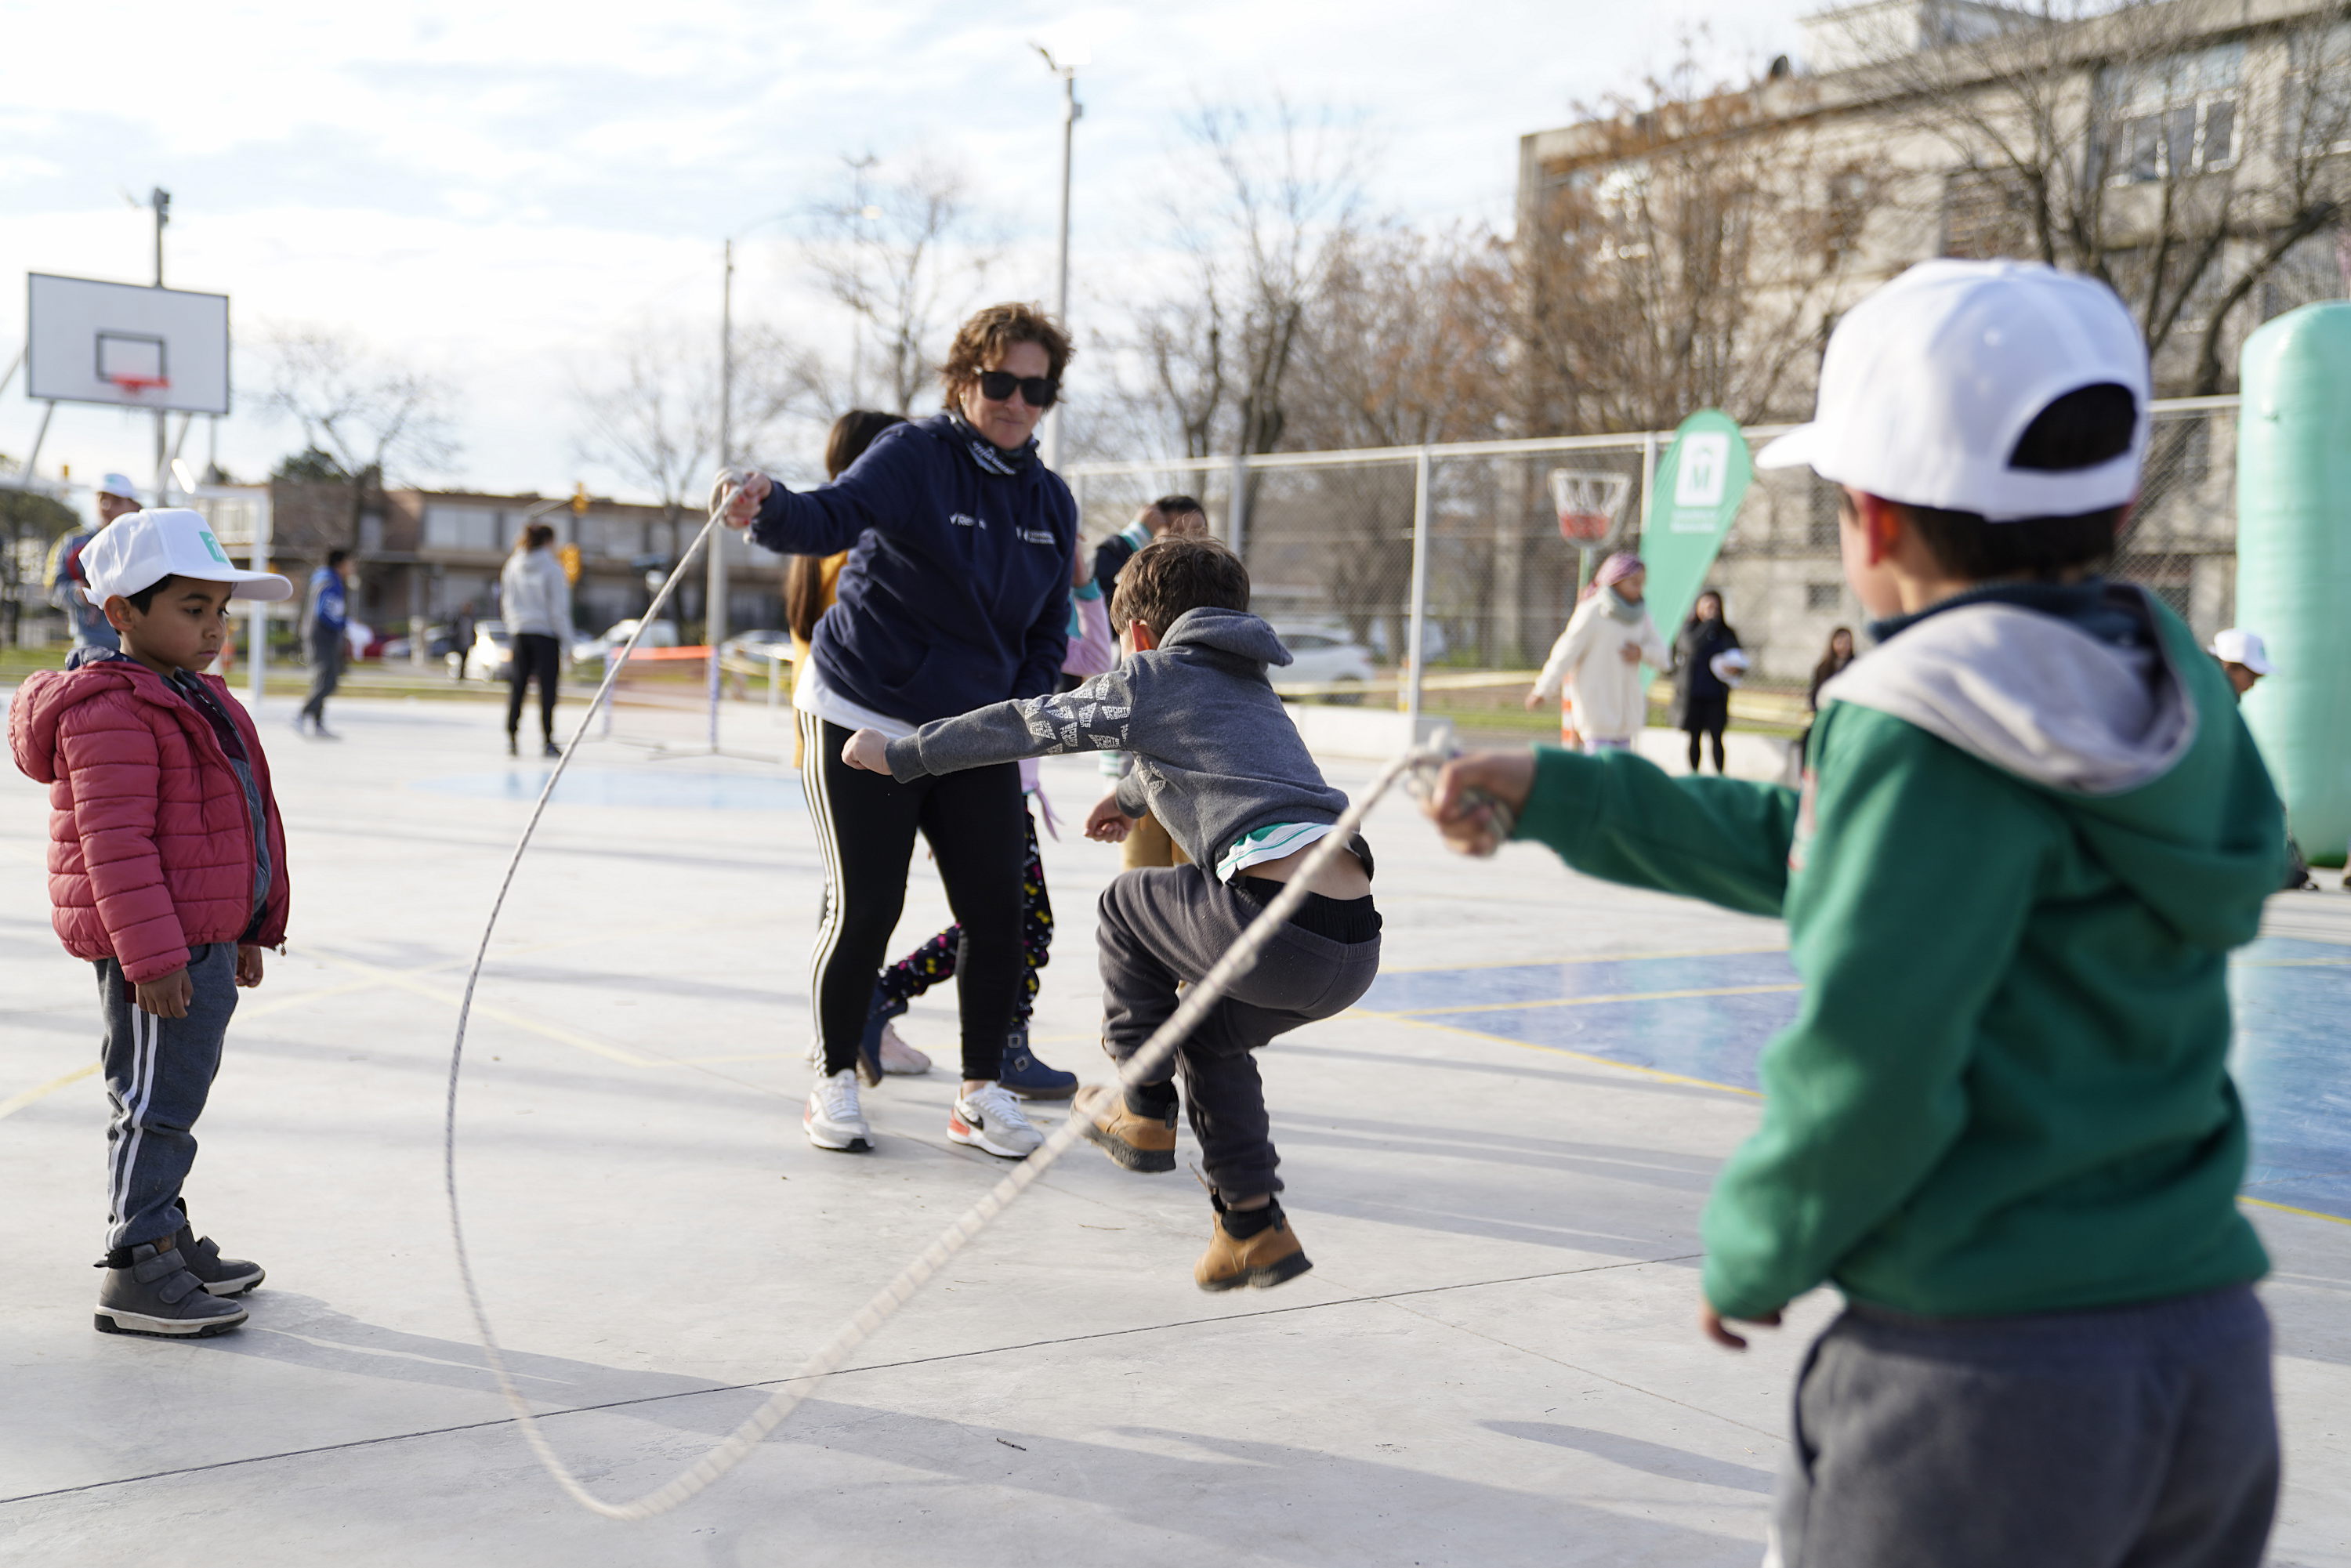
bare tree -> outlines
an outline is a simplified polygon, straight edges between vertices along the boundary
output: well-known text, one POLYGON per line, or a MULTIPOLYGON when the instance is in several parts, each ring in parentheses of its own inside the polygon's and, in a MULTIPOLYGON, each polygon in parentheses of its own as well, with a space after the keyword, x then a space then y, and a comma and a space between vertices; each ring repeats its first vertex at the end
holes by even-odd
POLYGON ((2263 16, 2204 0, 2043 0, 1999 33, 1896 57, 1880 68, 1903 117, 1934 132, 1948 154, 1943 248, 1955 254, 2028 256, 2106 280, 2134 309, 2167 390, 2204 396, 2225 389, 2245 303, 2314 238, 2342 231, 2351 189, 2351 5, 2306 4, 2266 8, 2263 16))
MULTIPOLYGON (((600 464, 659 497, 671 557, 681 548, 683 517, 697 505, 716 458, 720 368, 715 325, 646 320, 621 331, 574 368, 575 454, 584 461, 600 464)), ((824 379, 815 356, 772 328, 754 324, 735 329, 736 370, 730 413, 731 442, 737 452, 757 451, 774 438, 778 425, 793 415, 824 413, 824 379)))
POLYGON ((996 244, 977 214, 964 173, 951 164, 925 154, 895 172, 871 154, 843 160, 848 175, 836 197, 810 209, 820 237, 803 247, 808 264, 856 320, 858 340, 850 380, 850 401, 862 400, 869 373, 875 376, 893 410, 910 413, 935 373, 945 326, 972 300, 995 258, 996 244))
POLYGON ((1333 261, 1363 218, 1364 144, 1354 128, 1328 111, 1310 116, 1278 97, 1267 109, 1204 105, 1186 120, 1186 174, 1177 188, 1199 194, 1178 199, 1168 214, 1186 256, 1184 278, 1160 303, 1141 309, 1138 345, 1150 380, 1146 398, 1186 455, 1207 455, 1218 449, 1266 454, 1283 444, 1290 417, 1289 396, 1304 336, 1333 261))
POLYGON ((270 374, 264 406, 298 423, 308 446, 330 457, 350 486, 342 543, 355 549, 360 543, 361 520, 371 496, 380 497, 388 473, 439 470, 453 461, 459 448, 453 427, 454 392, 442 379, 371 348, 355 337, 320 327, 292 327, 266 333, 264 341, 270 374))
POLYGON ((1860 248, 1861 231, 1886 202, 1893 171, 1879 154, 1829 152, 1808 127, 1789 125, 1766 104, 1763 88, 1708 85, 1693 37, 1669 69, 1648 82, 1642 99, 1622 99, 1584 113, 1584 147, 1534 212, 1522 214, 1519 261, 1529 428, 1585 432, 1669 428, 1694 409, 1717 406, 1747 422, 1784 412, 1799 371, 1818 350, 1830 310, 1860 248))

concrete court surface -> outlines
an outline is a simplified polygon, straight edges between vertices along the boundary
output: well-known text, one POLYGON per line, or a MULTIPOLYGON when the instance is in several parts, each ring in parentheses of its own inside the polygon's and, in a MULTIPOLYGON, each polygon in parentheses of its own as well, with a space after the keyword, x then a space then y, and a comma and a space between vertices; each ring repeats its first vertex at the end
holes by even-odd
MULTIPOLYGON (((455 989, 541 764, 508 762, 483 704, 339 702, 341 744, 296 740, 280 701, 263 719, 292 837, 294 938, 237 1016, 188 1195, 199 1227, 270 1270, 244 1331, 193 1345, 99 1335, 89 1327, 103 1209, 91 979, 50 936, 38 871, 46 808, 26 780, 0 789, 0 1161, 10 1198, 12 1317, 0 1341, 0 1563, 127 1565, 163 1556, 264 1563, 1754 1563, 1798 1353, 1834 1304, 1819 1291, 1744 1358, 1703 1344, 1694 1330, 1696 1218, 1713 1170, 1757 1114, 1739 1079, 1790 993, 1779 925, 1575 878, 1533 846, 1479 865, 1445 855, 1399 797, 1374 818, 1388 973, 1364 1009, 1284 1040, 1264 1060, 1294 1219, 1318 1267, 1281 1290, 1210 1298, 1189 1282, 1208 1209, 1187 1174, 1144 1178, 1074 1152, 739 1469, 672 1515, 621 1525, 581 1513, 540 1472, 488 1385, 455 1279, 440 1188, 440 1117, 455 989)), ((1001 1174, 997 1161, 946 1143, 953 996, 927 998, 905 1028, 944 1070, 867 1095, 880 1148, 867 1158, 815 1152, 797 1127, 819 866, 795 785, 773 764, 650 754, 613 742, 587 749, 510 901, 469 1044, 459 1157, 469 1232, 496 1322, 560 1450, 601 1495, 628 1497, 666 1480, 751 1410, 872 1291, 1001 1174)), ((2271 1246, 2290 1474, 2273 1562, 2351 1564, 2351 1238, 2321 1135, 2295 1167, 2299 1204, 2252 1210, 2271 1246)), ((1091 906, 1116 856, 1069 835, 1045 847, 1061 926, 1036 1024, 1040 1052, 1099 1080, 1091 906)), ((2351 897, 2281 897, 2278 971, 2331 989, 2330 1038, 2351 986, 2351 897)), ((1048 792, 1066 826, 1100 788, 1090 758, 1047 764, 1048 792)), ((918 854, 901 946, 945 924, 937 885, 918 854)), ((789 747, 756 707, 728 722, 745 749, 789 747)), ((2322 1072, 2287 1100, 2342 1112, 2341 1082, 2322 1072)))

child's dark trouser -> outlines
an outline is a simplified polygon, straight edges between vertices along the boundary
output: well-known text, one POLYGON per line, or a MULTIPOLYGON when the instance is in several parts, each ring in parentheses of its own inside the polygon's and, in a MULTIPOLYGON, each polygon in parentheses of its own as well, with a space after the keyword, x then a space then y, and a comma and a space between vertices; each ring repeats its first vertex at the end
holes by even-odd
POLYGON ((1855 1303, 1813 1344, 1797 1383, 1794 1440, 1782 1471, 1773 1522, 1785 1568, 2065 1568, 2116 1563, 2134 1568, 2255 1568, 2269 1531, 2280 1479, 2267 1317, 2249 1286, 2121 1308, 1982 1319, 1920 1319, 1855 1303))
MULTIPOLYGON (((1259 1074, 1252 1052, 1280 1034, 1339 1013, 1361 998, 1377 974, 1380 941, 1339 942, 1287 924, 1178 1048, 1174 1064, 1155 1075, 1161 1083, 1177 1075, 1208 1182, 1221 1194, 1242 1197, 1281 1190, 1259 1074)), ((1098 941, 1105 1008, 1104 1048, 1121 1063, 1136 1052, 1178 1007, 1177 985, 1199 982, 1261 911, 1255 902, 1190 864, 1125 872, 1111 882, 1099 903, 1098 941)))
POLYGON ((193 947, 187 971, 194 990, 185 1018, 167 1019, 139 1009, 119 963, 110 958, 96 962, 104 1027, 102 1063, 112 1114, 108 1134, 109 1249, 134 1246, 173 1234, 186 1220, 178 1199, 198 1147, 191 1129, 202 1113, 219 1066, 225 1030, 236 1005, 236 944, 216 943, 193 947))

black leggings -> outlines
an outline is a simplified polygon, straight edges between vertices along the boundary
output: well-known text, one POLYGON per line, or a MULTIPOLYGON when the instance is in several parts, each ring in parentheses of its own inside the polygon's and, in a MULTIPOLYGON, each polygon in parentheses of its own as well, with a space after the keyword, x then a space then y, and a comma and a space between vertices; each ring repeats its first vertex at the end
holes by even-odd
POLYGON ((528 685, 535 678, 539 684, 542 737, 551 740, 560 664, 560 640, 549 634, 516 633, 512 640, 510 695, 506 730, 511 737, 518 729, 528 685))
POLYGON ((1715 770, 1719 774, 1725 772, 1725 751, 1724 732, 1729 719, 1727 694, 1706 695, 1693 694, 1686 699, 1686 714, 1683 727, 1687 733, 1688 767, 1693 774, 1700 769, 1702 736, 1709 737, 1715 770))
POLYGON ((997 1080, 1026 973, 1022 933, 1027 839, 1019 765, 1008 762, 898 784, 890 776, 850 768, 839 756, 852 731, 801 713, 803 788, 827 868, 827 899, 812 964, 811 991, 829 1074, 853 1067, 889 941, 902 913, 915 832, 927 839, 962 936, 956 969, 961 1019, 963 1077, 976 1081, 997 1080))

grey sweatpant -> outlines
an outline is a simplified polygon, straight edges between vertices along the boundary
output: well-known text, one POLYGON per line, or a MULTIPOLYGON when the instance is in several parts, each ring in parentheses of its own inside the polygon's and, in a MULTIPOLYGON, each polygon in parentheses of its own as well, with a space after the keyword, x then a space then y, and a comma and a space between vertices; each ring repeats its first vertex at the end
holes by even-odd
MULTIPOLYGON (((1219 1194, 1240 1197, 1281 1190, 1255 1051, 1280 1034, 1343 1011, 1363 995, 1377 974, 1380 941, 1341 943, 1286 923, 1228 993, 1178 1047, 1174 1063, 1155 1076, 1159 1083, 1179 1075, 1189 1122, 1201 1148, 1206 1178, 1219 1194)), ((1126 871, 1111 883, 1099 900, 1098 945, 1105 1008, 1104 1048, 1121 1064, 1133 1056, 1178 1007, 1177 986, 1197 983, 1260 914, 1259 905, 1192 864, 1126 871)))
POLYGON ((188 971, 194 989, 186 1017, 168 1019, 139 1009, 118 961, 109 958, 96 962, 104 1027, 102 1067, 113 1114, 108 1129, 109 1249, 136 1246, 176 1232, 186 1220, 178 1198, 198 1146, 193 1134, 220 1063, 225 1030, 236 1005, 236 944, 216 943, 192 947, 188 971))
POLYGON ((1852 1303, 1811 1348, 1797 1385, 1793 1439, 1773 1509, 1777 1563, 1803 1568, 2253 1568, 2262 1556, 2275 1504, 2280 1460, 2272 1396, 2269 1320, 2249 1285, 2116 1309, 1980 1319, 1924 1319, 1852 1303))

